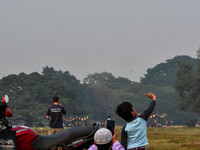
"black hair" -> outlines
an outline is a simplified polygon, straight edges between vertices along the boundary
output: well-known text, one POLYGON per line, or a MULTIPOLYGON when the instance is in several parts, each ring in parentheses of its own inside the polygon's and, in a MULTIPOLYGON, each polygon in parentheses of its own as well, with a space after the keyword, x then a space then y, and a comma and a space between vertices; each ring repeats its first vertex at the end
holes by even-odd
POLYGON ((128 122, 132 121, 134 117, 133 116, 131 112, 132 110, 133 112, 132 105, 130 102, 124 102, 122 103, 119 105, 118 104, 117 110, 117 114, 122 118, 128 122))
POLYGON ((53 102, 58 102, 59 98, 58 96, 54 96, 53 98, 53 102))
POLYGON ((109 143, 105 144, 96 144, 96 145, 98 149, 99 150, 109 150, 110 147, 112 143, 112 139, 109 143))
POLYGON ((6 103, 2 102, 0 102, 0 119, 6 118, 5 117, 5 112, 7 105, 6 103))
POLYGON ((50 150, 67 150, 67 146, 63 144, 56 144, 58 145, 52 146, 50 150))

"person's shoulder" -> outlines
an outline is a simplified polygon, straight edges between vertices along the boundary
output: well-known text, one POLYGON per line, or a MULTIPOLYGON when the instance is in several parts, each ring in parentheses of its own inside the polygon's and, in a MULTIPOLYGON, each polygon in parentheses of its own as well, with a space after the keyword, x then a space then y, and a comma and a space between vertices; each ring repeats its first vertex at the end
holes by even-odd
POLYGON ((143 122, 148 122, 143 118, 141 117, 143 116, 139 116, 137 117, 138 119, 139 120, 143 122))
POLYGON ((90 146, 88 150, 97 150, 97 146, 94 144, 90 146))
POLYGON ((59 103, 59 107, 65 108, 64 107, 64 106, 60 104, 59 103))
POLYGON ((140 116, 138 116, 136 117, 131 121, 126 123, 128 124, 137 123, 135 122, 146 121, 140 116))
POLYGON ((47 108, 49 109, 53 107, 55 105, 51 105, 47 108))
POLYGON ((60 105, 56 105, 57 109, 58 108, 64 109, 64 106, 63 106, 59 104, 60 105))

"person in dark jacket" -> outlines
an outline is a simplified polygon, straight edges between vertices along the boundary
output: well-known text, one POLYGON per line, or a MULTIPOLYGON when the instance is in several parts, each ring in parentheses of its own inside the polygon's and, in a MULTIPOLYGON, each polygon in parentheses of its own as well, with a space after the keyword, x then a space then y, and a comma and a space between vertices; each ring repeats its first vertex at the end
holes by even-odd
POLYGON ((150 115, 154 109, 156 102, 156 97, 152 92, 151 94, 150 92, 146 94, 146 96, 152 99, 150 106, 139 116, 137 118, 136 114, 136 110, 133 107, 131 103, 127 102, 124 102, 117 106, 117 114, 126 121, 128 122, 123 126, 121 136, 121 143, 126 149, 131 150, 143 150, 147 149, 144 147, 150 143, 148 143, 147 134, 147 121, 150 115))
POLYGON ((46 114, 46 118, 49 119, 50 119, 50 123, 49 127, 48 134, 49 135, 61 132, 63 129, 63 122, 62 115, 65 115, 66 113, 66 112, 63 106, 62 107, 60 103, 59 105, 59 97, 55 96, 54 98, 53 96, 53 105, 49 107, 46 114))

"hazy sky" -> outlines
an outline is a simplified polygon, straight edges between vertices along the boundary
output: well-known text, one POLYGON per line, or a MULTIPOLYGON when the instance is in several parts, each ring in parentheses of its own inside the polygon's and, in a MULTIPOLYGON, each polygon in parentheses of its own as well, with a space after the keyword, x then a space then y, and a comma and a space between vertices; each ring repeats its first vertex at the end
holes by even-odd
POLYGON ((28 73, 37 72, 42 73, 42 67, 48 66, 52 67, 56 70, 68 71, 78 79, 81 80, 89 74, 96 73, 100 73, 104 71, 112 73, 116 77, 125 77, 135 81, 139 81, 140 77, 144 75, 147 69, 178 55, 187 55, 196 58, 196 52, 200 45, 200 0, 15 0, 0 0, 0 78, 12 74, 18 74, 22 72, 28 73))

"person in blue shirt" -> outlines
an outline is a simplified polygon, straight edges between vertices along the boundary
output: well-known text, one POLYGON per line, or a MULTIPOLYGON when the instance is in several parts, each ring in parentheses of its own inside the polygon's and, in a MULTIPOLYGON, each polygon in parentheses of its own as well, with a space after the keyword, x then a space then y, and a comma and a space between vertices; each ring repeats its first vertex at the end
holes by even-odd
POLYGON ((124 102, 117 106, 117 114, 126 121, 128 122, 123 126, 121 136, 121 142, 122 146, 129 150, 143 150, 147 149, 144 147, 150 143, 148 143, 147 134, 147 121, 150 115, 154 109, 156 102, 156 97, 153 93, 150 93, 150 92, 146 94, 146 96, 152 99, 150 106, 139 116, 137 118, 136 114, 136 110, 135 110, 130 102, 124 102))

